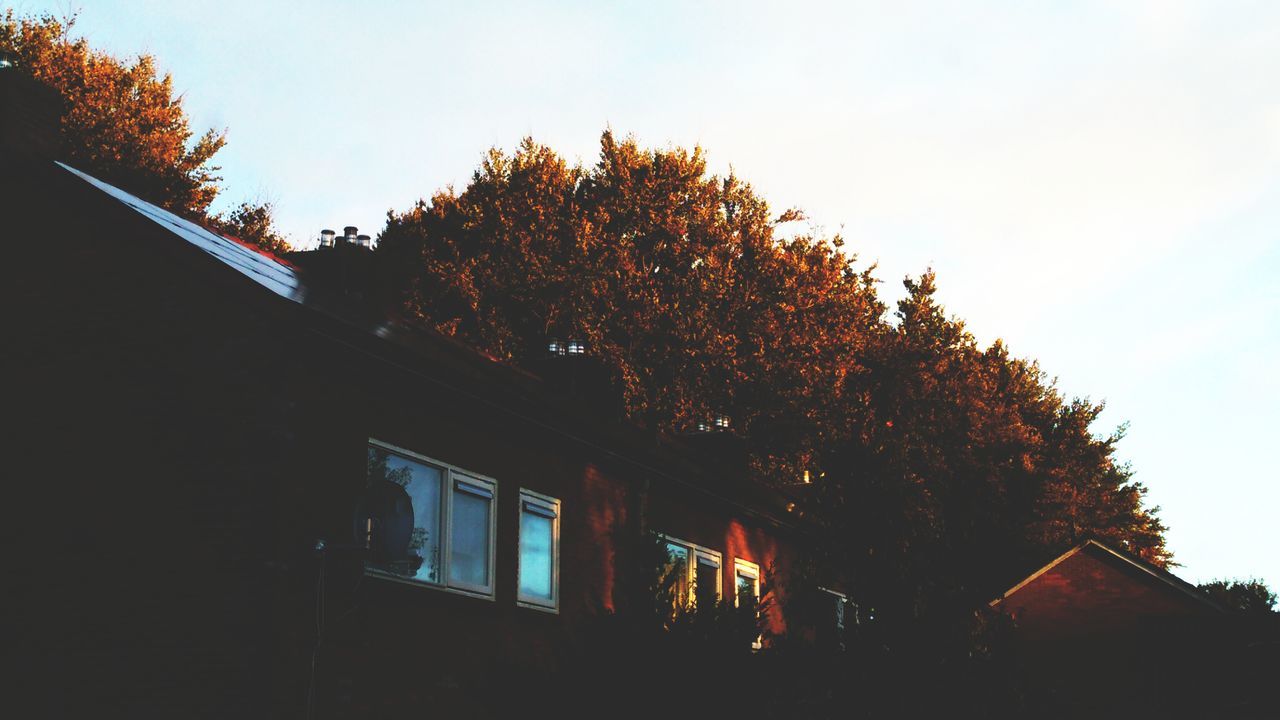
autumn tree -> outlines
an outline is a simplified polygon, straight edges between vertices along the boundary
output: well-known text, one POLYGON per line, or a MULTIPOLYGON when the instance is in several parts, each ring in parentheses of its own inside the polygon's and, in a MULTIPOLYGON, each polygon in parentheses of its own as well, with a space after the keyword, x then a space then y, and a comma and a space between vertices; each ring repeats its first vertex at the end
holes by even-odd
POLYGON ((8 9, 0 25, 0 51, 12 56, 20 68, 57 90, 66 99, 67 109, 62 126, 67 158, 72 164, 172 210, 190 216, 202 216, 218 192, 216 168, 209 163, 226 142, 225 133, 210 129, 194 139, 180 96, 175 96, 170 75, 158 76, 154 58, 144 54, 127 62, 91 48, 84 39, 71 36, 74 17, 62 19, 49 15, 32 18, 18 16, 8 9))
POLYGON ((1158 516, 1143 505, 1144 489, 1114 454, 1121 434, 1094 435, 1100 404, 1063 397, 1036 364, 1013 357, 999 341, 985 348, 937 302, 934 274, 908 280, 895 319, 887 319, 869 269, 859 269, 839 237, 783 233, 799 213, 776 213, 739 177, 710 175, 702 150, 648 149, 605 132, 595 165, 571 165, 547 147, 526 139, 512 155, 492 150, 463 190, 446 189, 402 213, 390 213, 376 253, 386 283, 398 289, 409 311, 431 326, 516 365, 540 356, 549 338, 578 338, 620 378, 630 420, 658 432, 683 432, 713 413, 726 413, 748 442, 751 474, 766 483, 793 484, 809 471, 813 487, 798 509, 826 534, 829 564, 846 571, 862 605, 903 620, 969 612, 1016 577, 1077 542, 1098 537, 1161 565, 1168 560, 1158 516))
POLYGON ((927 614, 966 613, 1018 577, 1063 550, 1090 538, 1101 539, 1163 566, 1168 560, 1161 521, 1141 503, 1145 490, 1113 456, 1120 433, 1098 438, 1091 429, 1102 407, 1084 400, 1064 400, 1037 365, 1011 357, 1000 341, 982 350, 970 333, 936 301, 936 277, 930 272, 905 282, 907 295, 898 305, 896 326, 882 336, 865 361, 869 371, 855 379, 868 401, 851 419, 862 432, 830 448, 824 459, 826 478, 812 502, 816 516, 828 523, 839 564, 849 570, 862 602, 880 608, 882 616, 909 622, 927 614))
POLYGON ((228 212, 217 214, 206 218, 206 224, 215 230, 272 253, 280 255, 293 249, 274 224, 274 206, 269 202, 254 203, 245 201, 228 212))
POLYGON ((715 413, 727 414, 741 431, 755 438, 753 458, 762 472, 794 473, 828 435, 843 432, 834 417, 845 374, 856 372, 859 350, 878 324, 882 312, 869 275, 838 249, 839 239, 804 235, 783 241, 775 235, 781 219, 739 178, 709 175, 702 150, 647 150, 605 132, 598 162, 589 168, 570 165, 548 148, 527 139, 512 156, 492 150, 463 192, 444 190, 405 213, 392 213, 378 245, 390 282, 404 288, 409 309, 435 328, 461 338, 495 356, 519 363, 544 352, 548 338, 580 338, 618 375, 631 419, 654 430, 684 432, 715 413))
POLYGON ((226 213, 209 216, 209 206, 219 192, 219 168, 211 163, 226 141, 226 132, 209 129, 197 136, 192 130, 180 95, 175 94, 170 74, 159 74, 154 57, 145 54, 125 60, 91 48, 84 39, 72 36, 75 17, 60 18, 50 15, 23 17, 8 9, 0 20, 0 52, 21 70, 58 91, 66 106, 61 127, 65 159, 76 167, 174 212, 276 253, 289 248, 273 223, 270 203, 244 203, 226 213))

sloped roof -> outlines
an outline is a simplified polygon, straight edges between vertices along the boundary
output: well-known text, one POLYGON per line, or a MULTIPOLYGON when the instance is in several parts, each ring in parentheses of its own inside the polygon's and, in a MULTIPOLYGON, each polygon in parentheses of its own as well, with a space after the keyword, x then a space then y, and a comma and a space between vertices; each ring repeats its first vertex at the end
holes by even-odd
POLYGON ((990 602, 989 606, 995 608, 1023 588, 1077 554, 1089 549, 1094 549, 1117 560, 1141 574, 1149 577, 1180 594, 1219 612, 1226 612, 1223 608, 1193 585, 1171 573, 1150 563, 1126 553, 1118 551, 1096 540, 1089 540, 1069 550, 1029 575, 1001 595, 990 602))
POLYGON ((298 274, 287 264, 209 230, 61 162, 56 162, 59 166, 173 233, 276 294, 291 300, 300 301, 302 296, 302 285, 298 274))
POLYGON ((308 286, 306 273, 287 262, 212 231, 59 161, 56 166, 129 208, 222 265, 233 270, 278 297, 316 312, 340 343, 353 342, 417 376, 465 394, 475 400, 642 467, 651 474, 694 489, 736 507, 742 513, 792 528, 794 520, 782 512, 776 489, 750 482, 751 487, 739 486, 728 495, 687 457, 687 451, 657 450, 644 434, 628 428, 610 428, 574 410, 570 401, 550 391, 535 375, 486 355, 468 345, 415 322, 406 322, 351 307, 351 303, 337 302, 320 288, 308 286))

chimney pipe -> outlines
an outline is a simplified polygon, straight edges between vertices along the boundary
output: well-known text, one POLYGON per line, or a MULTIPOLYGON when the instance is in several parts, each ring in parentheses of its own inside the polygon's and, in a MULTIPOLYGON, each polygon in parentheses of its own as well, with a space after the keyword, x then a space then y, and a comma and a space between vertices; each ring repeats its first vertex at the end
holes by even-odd
POLYGON ((355 244, 358 230, 356 226, 344 226, 344 238, 347 243, 355 244))
POLYGON ((321 230, 319 242, 321 248, 332 248, 335 243, 335 232, 330 229, 321 230))
POLYGON ((368 249, 371 249, 372 244, 371 242, 371 238, 369 235, 361 234, 356 237, 356 242, 357 246, 368 249))

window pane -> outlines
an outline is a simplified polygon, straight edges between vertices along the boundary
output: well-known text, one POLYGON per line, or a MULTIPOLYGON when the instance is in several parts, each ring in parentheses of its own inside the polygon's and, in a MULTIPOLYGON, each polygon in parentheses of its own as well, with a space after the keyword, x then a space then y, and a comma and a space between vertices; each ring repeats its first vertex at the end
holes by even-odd
POLYGON ((688 601, 688 572, 689 550, 683 546, 673 543, 667 543, 668 562, 665 579, 673 591, 673 601, 678 606, 684 606, 688 601))
POLYGON ((749 607, 754 605, 757 600, 757 584, 755 578, 746 574, 740 573, 737 576, 737 588, 736 586, 737 599, 739 607, 749 607))
POLYGON ((703 562, 698 562, 696 570, 696 603, 701 608, 711 608, 718 602, 719 590, 718 578, 719 574, 719 567, 703 562))
POLYGON ((554 600, 552 588, 553 558, 553 520, 531 512, 522 512, 520 537, 519 592, 521 596, 543 600, 549 603, 554 600))
POLYGON ((487 587, 489 583, 489 511, 491 500, 455 488, 453 492, 451 550, 449 570, 450 581, 473 586, 487 587))
POLYGON ((382 527, 376 528, 370 560, 371 564, 385 571, 427 582, 439 582, 441 500, 443 472, 439 469, 375 447, 368 449, 369 513, 383 519, 382 527))

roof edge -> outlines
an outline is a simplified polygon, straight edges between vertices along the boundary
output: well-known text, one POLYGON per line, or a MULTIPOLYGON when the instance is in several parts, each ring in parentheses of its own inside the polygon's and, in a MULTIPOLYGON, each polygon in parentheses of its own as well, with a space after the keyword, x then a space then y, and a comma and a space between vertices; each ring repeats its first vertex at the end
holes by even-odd
POLYGON ((1098 540, 1091 539, 1080 544, 1065 552, 1012 587, 999 597, 989 602, 988 606, 993 608, 1030 583, 1072 556, 1092 546, 1097 547, 1102 551, 1187 596, 1221 613, 1227 613, 1226 609, 1186 581, 1169 572, 1154 566, 1147 562, 1116 550, 1098 540))

